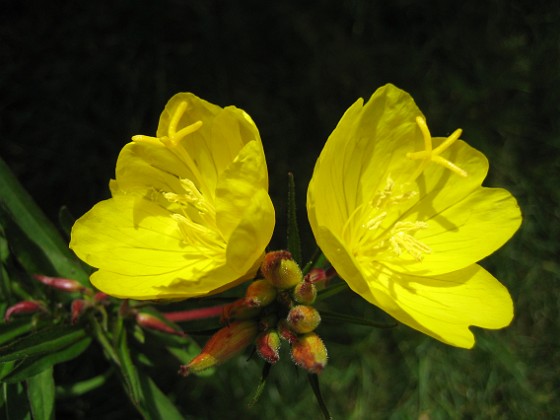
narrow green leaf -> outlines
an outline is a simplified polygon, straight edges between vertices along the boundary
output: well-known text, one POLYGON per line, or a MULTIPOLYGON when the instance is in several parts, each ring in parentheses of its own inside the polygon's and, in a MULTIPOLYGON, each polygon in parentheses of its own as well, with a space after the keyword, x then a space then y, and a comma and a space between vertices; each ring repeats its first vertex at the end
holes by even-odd
POLYGON ((114 373, 114 369, 110 368, 105 372, 101 374, 86 380, 74 383, 67 385, 56 385, 56 398, 73 398, 81 396, 104 385, 107 381, 114 373))
POLYGON ((71 360, 77 357, 87 349, 91 343, 92 339, 89 337, 85 337, 78 341, 53 353, 48 353, 33 357, 26 358, 13 369, 7 376, 3 378, 3 381, 10 383, 22 381, 39 374, 46 369, 50 369, 53 365, 71 360))
POLYGON ((27 378, 27 391, 28 399, 32 414, 34 420, 49 420, 54 419, 55 395, 55 385, 53 375, 53 371, 52 366, 34 376, 27 378))
POLYGON ((260 398, 265 387, 266 383, 267 380, 271 370, 272 364, 268 363, 265 363, 262 372, 260 381, 251 400, 249 404, 249 408, 252 408, 257 403, 260 398))
POLYGON ((10 362, 0 363, 0 380, 11 372, 17 364, 17 362, 16 361, 12 361, 10 362))
POLYGON ((328 420, 333 419, 329 412, 321 393, 319 383, 318 374, 308 374, 309 382, 314 393, 318 403, 321 411, 325 419, 328 420))
POLYGON ((321 310, 320 312, 322 320, 335 321, 345 323, 350 323, 358 325, 369 326, 377 328, 385 329, 394 328, 398 325, 396 322, 388 323, 382 323, 350 315, 321 310))
POLYGON ((76 220, 76 219, 70 212, 67 206, 62 206, 58 213, 58 221, 63 233, 65 234, 66 238, 70 238, 71 232, 72 227, 76 220))
POLYGON ((120 361, 119 357, 111 343, 109 338, 107 334, 97 319, 92 316, 90 319, 93 330, 93 335, 104 350, 108 358, 118 366, 120 366, 120 361))
POLYGON ((151 420, 181 420, 184 418, 173 403, 169 399, 159 388, 150 377, 140 370, 136 371, 142 389, 143 399, 142 403, 146 412, 150 415, 147 418, 151 420))
POLYGON ((0 417, 9 420, 31 420, 32 418, 31 413, 29 409, 27 396, 24 387, 22 383, 10 384, 2 383, 2 389, 4 402, 3 413, 5 415, 0 417))
POLYGON ((302 261, 301 254, 301 244, 297 219, 296 196, 294 177, 292 173, 288 173, 288 184, 287 221, 287 247, 293 258, 300 265, 302 261))
MULTIPOLYGON (((76 258, 70 251, 66 242, 61 238, 60 234, 13 175, 4 161, 0 158, 0 224, 4 225, 9 220, 13 220, 29 240, 33 242, 52 266, 54 271, 46 274, 55 274, 80 281, 84 285, 88 284, 88 275, 79 265, 76 258)), ((10 243, 12 239, 8 236, 10 243)))
POLYGON ((120 321, 116 328, 116 339, 115 350, 120 362, 119 366, 125 390, 129 396, 130 400, 141 414, 146 418, 146 413, 144 409, 142 389, 138 376, 138 371, 133 363, 127 339, 127 332, 122 324, 122 320, 119 316, 120 321))
POLYGON ((18 319, 11 322, 7 324, 0 324, 0 345, 11 341, 15 338, 19 336, 29 332, 33 327, 33 326, 29 319, 18 319))
POLYGON ((327 298, 337 294, 350 288, 348 286, 345 282, 340 282, 329 286, 328 287, 324 289, 319 291, 316 300, 319 301, 327 298))
POLYGON ((35 333, 29 335, 0 348, 0 363, 8 361, 21 359, 29 357, 36 356, 50 352, 54 352, 70 345, 86 337, 86 333, 84 329, 73 327, 64 327, 57 326, 50 328, 46 328, 35 333))

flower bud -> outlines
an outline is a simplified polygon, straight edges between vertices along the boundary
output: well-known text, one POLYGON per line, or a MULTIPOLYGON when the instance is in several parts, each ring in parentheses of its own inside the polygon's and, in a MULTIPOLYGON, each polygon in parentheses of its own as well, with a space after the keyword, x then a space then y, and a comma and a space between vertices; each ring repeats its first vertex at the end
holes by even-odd
POLYGON ((299 337, 292 345, 291 350, 292 359, 296 365, 306 370, 311 373, 316 374, 320 373, 326 365, 328 357, 327 350, 322 340, 317 334, 312 332, 299 337))
POLYGON ((4 322, 10 322, 12 314, 29 314, 39 312, 46 312, 46 310, 42 303, 33 301, 21 301, 11 306, 6 310, 4 318, 4 322))
POLYGON ((321 318, 319 312, 314 308, 310 306, 302 305, 297 305, 292 308, 288 314, 287 318, 287 322, 290 328, 297 333, 301 334, 308 333, 312 331, 320 324, 321 318))
POLYGON ((232 358, 241 352, 248 346, 253 343, 258 332, 257 323, 253 321, 242 321, 238 322, 234 322, 216 332, 207 342, 199 355, 197 356, 189 363, 180 367, 179 374, 186 376, 192 373, 197 373, 222 363, 232 358))
POLYGON ((305 282, 310 283, 315 283, 325 281, 327 280, 327 275, 325 270, 323 269, 317 268, 313 268, 305 275, 304 280, 305 282))
POLYGON ((293 260, 290 252, 286 251, 274 251, 266 254, 263 262, 261 266, 261 270, 265 278, 275 287, 279 289, 287 289, 293 287, 302 280, 302 273, 300 268, 297 263, 293 260))
POLYGON ((71 279, 56 277, 51 277, 38 274, 33 275, 34 278, 47 286, 66 292, 82 292, 86 289, 83 285, 76 281, 71 279))
POLYGON ((223 307, 222 315, 221 320, 222 323, 228 323, 232 321, 246 320, 248 319, 255 318, 259 313, 261 309, 251 298, 241 298, 223 307))
POLYGON ((142 312, 138 312, 135 317, 136 323, 142 327, 147 329, 151 329, 163 332, 168 334, 177 335, 183 337, 186 335, 183 331, 165 322, 161 319, 149 313, 142 312))
POLYGON ((279 351, 281 343, 280 337, 277 331, 273 329, 265 331, 258 335, 255 342, 256 346, 256 350, 260 357, 270 364, 275 364, 279 359, 279 351))
POLYGON ((257 306, 261 307, 266 306, 272 303, 276 298, 277 290, 271 283, 264 279, 260 279, 252 282, 247 289, 245 297, 252 300, 257 306))
POLYGON ((278 322, 277 327, 278 332, 281 338, 285 340, 289 343, 291 344, 297 340, 298 336, 289 326, 287 321, 284 319, 278 322))
POLYGON ((302 304, 310 305, 314 302, 317 296, 317 289, 314 284, 305 282, 301 282, 294 287, 293 293, 293 297, 296 302, 302 304))
POLYGON ((71 306, 71 321, 72 325, 75 325, 78 321, 79 317, 90 307, 91 307, 91 303, 88 302, 82 299, 76 299, 72 301, 71 306))

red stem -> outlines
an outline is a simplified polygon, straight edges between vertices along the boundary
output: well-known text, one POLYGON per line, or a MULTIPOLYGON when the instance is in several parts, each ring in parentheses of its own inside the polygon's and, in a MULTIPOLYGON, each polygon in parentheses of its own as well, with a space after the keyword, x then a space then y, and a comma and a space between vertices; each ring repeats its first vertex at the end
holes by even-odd
POLYGON ((213 307, 194 309, 185 311, 181 311, 164 313, 163 314, 167 320, 174 322, 179 322, 202 319, 212 318, 221 316, 223 312, 223 305, 213 307))

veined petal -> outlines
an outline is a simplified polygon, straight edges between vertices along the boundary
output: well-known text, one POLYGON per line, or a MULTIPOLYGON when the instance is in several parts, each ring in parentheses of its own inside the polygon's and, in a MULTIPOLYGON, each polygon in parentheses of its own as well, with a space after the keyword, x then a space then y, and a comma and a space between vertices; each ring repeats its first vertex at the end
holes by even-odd
MULTIPOLYGON (((513 317, 513 304, 507 289, 483 268, 476 264, 454 272, 432 277, 406 275, 393 272, 380 264, 366 271, 357 292, 367 300, 379 307, 401 322, 445 343, 459 347, 473 348, 475 339, 468 326, 474 326, 490 329, 499 329, 509 325, 513 317), (367 284, 368 288, 363 287, 367 284)), ((349 283, 352 288, 355 282, 349 283)))
POLYGON ((268 186, 268 178, 265 157, 260 141, 252 141, 245 146, 221 175, 216 187, 216 202, 217 224, 226 239, 230 236, 231 232, 238 226, 240 220, 245 219, 250 208, 259 208, 268 213, 267 221, 269 222, 267 226, 259 226, 259 229, 264 228, 265 236, 272 233, 274 213, 270 199, 266 193, 268 186))
POLYGON ((394 206, 384 221, 386 227, 398 222, 425 222, 425 227, 417 232, 413 237, 431 250, 420 261, 412 255, 404 253, 398 256, 388 250, 377 255, 374 259, 382 262, 393 270, 420 275, 436 275, 460 269, 475 263, 492 253, 510 239, 521 224, 521 212, 514 197, 506 190, 480 187, 487 173, 488 162, 484 155, 464 142, 459 140, 444 156, 456 163, 470 174, 464 178, 439 165, 430 165, 415 182, 414 195, 399 206, 394 206), (484 241, 480 240, 481 232, 484 232, 484 241))
MULTIPOLYGON (((427 227, 417 232, 415 238, 429 248, 432 252, 424 255, 421 262, 406 253, 398 257, 385 252, 381 258, 383 263, 393 270, 412 274, 433 276, 464 268, 479 261, 492 253, 510 239, 520 226, 521 220, 520 210, 514 197, 506 190, 495 188, 479 188, 457 203, 426 219, 427 227)), ((428 202, 420 202, 418 212, 429 212, 421 206, 428 206, 428 202)))
MULTIPOLYGON (((219 247, 211 246, 213 238, 209 236, 206 243, 202 241, 192 244, 186 244, 177 223, 170 215, 168 211, 153 203, 134 196, 121 195, 99 203, 77 221, 73 228, 70 246, 82 260, 99 269, 98 274, 92 277, 92 283, 101 290, 114 296, 150 299, 166 297, 164 292, 153 293, 159 287, 168 285, 177 278, 197 280, 204 273, 214 270, 225 263, 224 251, 220 252, 219 247), (128 280, 127 282, 117 281, 117 277, 128 280)), ((206 293, 216 287, 206 285, 206 293)), ((203 294, 199 289, 191 295, 203 294)))
POLYGON ((415 119, 422 114, 410 96, 405 92, 389 84, 377 90, 366 104, 360 99, 348 109, 327 141, 316 164, 308 191, 308 202, 319 208, 328 208, 330 212, 319 212, 316 216, 320 224, 341 228, 352 213, 363 202, 372 199, 377 192, 384 187, 389 173, 396 184, 406 179, 419 164, 406 158, 406 154, 417 149, 422 142, 422 137, 415 119))

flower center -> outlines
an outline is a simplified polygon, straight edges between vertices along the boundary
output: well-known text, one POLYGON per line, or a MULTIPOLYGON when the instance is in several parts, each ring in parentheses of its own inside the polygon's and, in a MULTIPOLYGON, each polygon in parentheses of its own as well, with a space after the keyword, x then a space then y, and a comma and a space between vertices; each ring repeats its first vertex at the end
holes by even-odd
POLYGON ((376 193, 372 199, 358 207, 350 217, 343 230, 343 235, 350 234, 354 240, 353 252, 356 257, 363 256, 369 259, 378 258, 383 252, 388 251, 397 256, 401 256, 405 252, 412 256, 419 261, 423 260, 423 255, 431 253, 431 249, 413 236, 417 231, 427 228, 428 224, 422 221, 399 221, 398 217, 393 221, 392 213, 398 211, 397 207, 416 195, 416 191, 411 191, 400 194, 394 194, 394 181, 389 177, 384 189, 376 193))
POLYGON ((423 136, 425 149, 424 151, 407 153, 407 158, 415 160, 421 160, 421 164, 418 170, 418 176, 428 164, 428 163, 433 162, 442 166, 463 177, 467 177, 467 172, 448 160, 442 157, 441 153, 450 147, 459 138, 462 133, 461 129, 455 130, 444 142, 434 149, 432 143, 432 137, 426 123, 425 119, 419 116, 415 118, 423 136))
POLYGON ((133 142, 143 143, 166 148, 172 152, 188 169, 194 179, 178 178, 181 186, 180 191, 158 191, 168 204, 163 205, 172 213, 171 217, 176 221, 185 245, 197 248, 204 247, 213 249, 225 247, 225 241, 216 223, 216 211, 214 205, 208 198, 212 196, 208 186, 197 165, 184 146, 183 141, 188 136, 198 131, 203 125, 203 121, 197 121, 182 128, 178 129, 179 123, 188 108, 187 102, 183 101, 174 110, 167 128, 167 136, 156 137, 141 135, 136 135, 132 137, 133 142))

